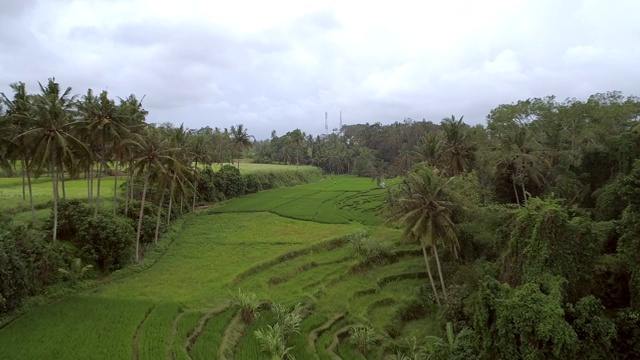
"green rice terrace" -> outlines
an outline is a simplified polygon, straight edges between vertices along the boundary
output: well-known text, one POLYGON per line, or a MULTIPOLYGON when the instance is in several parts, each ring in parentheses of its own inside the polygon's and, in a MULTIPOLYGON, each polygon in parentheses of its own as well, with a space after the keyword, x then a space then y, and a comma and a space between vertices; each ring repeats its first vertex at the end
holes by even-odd
MULTIPOLYGON (((230 200, 186 215, 164 237, 166 251, 146 266, 134 266, 112 275, 90 290, 30 310, 0 329, 0 359, 268 359, 257 338, 256 331, 274 324, 279 314, 278 307, 291 309, 298 304, 297 313, 302 319, 298 331, 291 333, 289 353, 297 359, 364 359, 355 342, 349 341, 349 331, 360 328, 375 329, 375 342, 366 358, 381 359, 398 339, 409 336, 441 335, 434 320, 423 314, 411 314, 411 302, 427 281, 422 258, 416 244, 400 244, 400 231, 382 225, 379 213, 386 191, 367 178, 344 176, 329 176, 315 183, 259 192, 230 200), (353 238, 364 231, 381 243, 396 243, 391 256, 380 265, 367 265, 354 249, 353 238), (242 299, 251 298, 253 292, 256 314, 244 311, 242 299)), ((114 185, 105 180, 105 191, 114 185)))

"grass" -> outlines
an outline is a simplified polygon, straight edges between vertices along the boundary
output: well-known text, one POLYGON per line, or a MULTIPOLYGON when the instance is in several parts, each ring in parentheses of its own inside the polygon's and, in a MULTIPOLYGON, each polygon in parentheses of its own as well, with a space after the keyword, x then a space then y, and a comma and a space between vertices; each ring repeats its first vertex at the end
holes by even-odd
POLYGON ((211 317, 206 323, 202 333, 199 335, 189 353, 193 360, 205 360, 215 358, 219 352, 221 343, 226 329, 229 324, 238 311, 238 307, 232 307, 224 311, 211 317))
POLYGON ((380 223, 379 213, 382 201, 386 193, 384 189, 378 188, 368 179, 345 176, 339 177, 330 177, 319 182, 254 194, 244 197, 233 199, 214 209, 213 211, 219 213, 267 211, 284 217, 315 222, 333 224, 344 224, 355 222, 372 226, 380 223))
MULTIPOLYGON (((31 311, 0 330, 0 359, 75 359, 79 358, 140 359, 199 359, 216 358, 226 330, 237 308, 227 308, 229 301, 239 289, 255 292, 261 300, 268 300, 288 306, 301 302, 312 304, 312 313, 303 321, 301 333, 291 338, 292 353, 298 358, 332 358, 327 350, 336 332, 346 325, 360 323, 371 325, 381 335, 407 300, 415 297, 416 289, 427 281, 401 275, 421 272, 424 268, 419 252, 386 265, 355 270, 358 260, 348 242, 339 239, 359 228, 364 228, 380 240, 397 241, 400 231, 379 226, 381 219, 373 209, 379 209, 385 192, 368 179, 341 176, 291 188, 266 191, 231 200, 222 205, 185 216, 182 230, 173 234, 174 240, 156 264, 140 272, 130 271, 128 276, 114 276, 90 294, 72 297, 31 311), (317 355, 308 345, 310 332, 337 314, 346 314, 345 318, 330 326, 316 341, 317 355)), ((235 359, 263 359, 252 331, 273 322, 270 313, 266 313, 247 328, 235 349, 235 359)), ((341 343, 336 352, 359 359, 350 345, 341 343)), ((428 320, 411 320, 407 326, 412 329, 423 323, 429 324, 428 320)), ((397 245, 397 249, 414 249, 416 245, 397 245)), ((409 335, 409 330, 402 327, 398 330, 409 335)), ((382 349, 372 353, 382 357, 382 349)))

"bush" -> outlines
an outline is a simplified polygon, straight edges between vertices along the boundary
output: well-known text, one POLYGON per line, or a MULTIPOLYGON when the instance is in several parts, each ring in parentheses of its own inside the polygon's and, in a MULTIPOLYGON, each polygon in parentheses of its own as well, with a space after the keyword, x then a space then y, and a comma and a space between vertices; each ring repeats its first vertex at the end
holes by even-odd
POLYGON ((224 165, 219 172, 214 173, 213 182, 217 192, 224 194, 225 198, 231 198, 244 195, 246 191, 246 183, 245 179, 237 168, 231 165, 224 165))
POLYGON ((80 242, 84 244, 82 252, 85 257, 94 260, 100 270, 108 272, 122 268, 132 260, 133 256, 133 247, 135 236, 131 220, 112 215, 100 214, 97 217, 88 219, 86 223, 80 228, 77 237, 80 242))
MULTIPOLYGON (((58 213, 57 236, 60 239, 74 241, 75 235, 80 227, 93 215, 93 209, 79 200, 72 200, 60 199, 58 205, 58 213)), ((53 214, 52 212, 50 218, 46 225, 46 229, 53 229, 53 214)))
POLYGON ((207 168, 203 170, 198 174, 197 190, 200 201, 211 202, 222 200, 215 186, 214 179, 214 173, 211 168, 207 168))
POLYGON ((357 256, 361 258, 365 264, 380 265, 387 263, 391 255, 392 243, 381 241, 370 238, 364 230, 357 230, 349 236, 349 240, 357 256))
MULTIPOLYGON (((154 242, 155 236, 156 221, 157 221, 158 206, 150 202, 145 202, 145 206, 143 220, 141 230, 140 244, 149 244, 154 242)), ((130 202, 126 217, 132 221, 131 225, 134 232, 137 231, 137 225, 141 203, 142 201, 134 200, 130 202)), ((162 234, 167 231, 166 221, 161 220, 159 233, 162 234)), ((167 211, 166 207, 163 207, 161 214, 161 218, 166 219, 167 211)), ((124 205, 121 205, 120 213, 124 213, 124 205)), ((175 218, 172 214, 172 219, 176 219, 175 218)))
POLYGON ((19 307, 25 297, 42 293, 45 287, 59 281, 60 277, 56 269, 64 264, 64 260, 71 256, 68 248, 60 243, 54 244, 48 243, 45 239, 45 233, 32 229, 14 227, 8 219, 0 217, 0 315, 19 307))

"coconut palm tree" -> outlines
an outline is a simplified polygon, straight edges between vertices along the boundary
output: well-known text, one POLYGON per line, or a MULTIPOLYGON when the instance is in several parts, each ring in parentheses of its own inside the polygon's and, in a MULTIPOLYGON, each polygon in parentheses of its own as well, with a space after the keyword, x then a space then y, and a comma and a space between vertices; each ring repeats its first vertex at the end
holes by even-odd
POLYGON ((21 134, 19 138, 24 137, 29 143, 32 150, 31 156, 38 170, 44 167, 48 166, 51 174, 53 186, 53 241, 56 240, 57 230, 58 202, 59 196, 58 185, 59 175, 63 170, 63 161, 67 158, 73 159, 78 151, 85 153, 89 152, 84 143, 74 136, 73 128, 78 124, 73 121, 74 111, 74 97, 70 96, 72 88, 68 86, 63 92, 54 78, 50 78, 46 86, 39 83, 41 93, 34 98, 35 112, 35 122, 33 127, 21 134))
MULTIPOLYGON (((133 161, 132 172, 133 177, 144 178, 140 210, 138 220, 136 239, 136 261, 140 262, 139 246, 147 192, 149 185, 152 181, 157 181, 160 185, 160 189, 163 194, 166 189, 166 179, 173 177, 171 173, 173 168, 180 166, 178 161, 171 156, 172 150, 169 145, 169 140, 162 135, 156 128, 148 128, 144 136, 136 140, 137 146, 137 153, 133 161)), ((163 198, 160 204, 160 212, 162 206, 163 198)))
POLYGON ((441 127, 443 134, 443 154, 447 163, 447 173, 453 176, 455 176, 471 169, 475 156, 475 148, 471 141, 471 139, 468 135, 468 126, 463 123, 464 116, 457 120, 453 114, 451 117, 443 119, 441 123, 441 127))
POLYGON ((128 137, 129 130, 124 124, 113 99, 109 99, 107 91, 102 91, 98 97, 94 96, 90 88, 87 93, 77 105, 80 113, 84 121, 84 129, 89 135, 90 140, 99 147, 97 152, 99 163, 97 178, 97 186, 94 212, 94 216, 97 216, 100 206, 101 181, 104 168, 110 157, 109 151, 112 151, 114 144, 120 143, 128 137))
POLYGON ((305 142, 305 137, 303 133, 298 129, 296 129, 289 134, 289 142, 291 146, 295 149, 296 153, 296 170, 300 169, 299 168, 299 159, 300 149, 304 146, 305 142))
MULTIPOLYGON (((136 157, 132 152, 141 147, 137 142, 141 137, 147 127, 145 120, 148 113, 142 106, 143 97, 140 101, 132 94, 125 99, 119 98, 120 103, 118 107, 118 111, 121 121, 129 130, 128 134, 129 138, 123 142, 128 148, 127 152, 123 154, 122 162, 128 162, 127 170, 130 178, 132 180, 133 162, 136 157)), ((134 189, 132 181, 128 181, 127 186, 125 200, 125 213, 128 213, 130 200, 133 200, 134 189)), ((117 195, 114 192, 114 203, 117 195)), ((117 176, 115 186, 117 186, 117 176)))
POLYGON ((427 271, 437 303, 440 304, 431 272, 426 247, 429 246, 435 258, 444 298, 447 300, 447 293, 442 273, 438 251, 438 243, 440 242, 452 248, 453 253, 457 257, 459 246, 455 225, 451 219, 456 206, 455 200, 448 192, 446 188, 448 181, 439 176, 437 172, 428 166, 419 165, 415 170, 407 174, 396 193, 392 193, 391 198, 387 206, 393 218, 404 225, 404 235, 407 239, 420 241, 427 271))
POLYGON ((237 162, 238 160, 238 170, 240 167, 240 156, 242 155, 242 151, 252 146, 252 142, 249 139, 254 137, 248 134, 247 129, 243 127, 243 123, 236 126, 238 127, 231 126, 231 138, 238 155, 237 162))
POLYGON ((29 193, 29 199, 32 216, 35 220, 35 211, 33 201, 33 194, 31 180, 31 159, 29 155, 29 150, 26 137, 17 137, 29 128, 33 122, 33 105, 30 97, 27 93, 25 84, 21 82, 10 85, 14 93, 13 100, 10 100, 4 93, 0 93, 0 103, 4 103, 7 107, 7 113, 5 117, 6 125, 3 131, 4 136, 5 155, 2 157, 6 167, 10 155, 14 158, 16 157, 20 159, 21 163, 23 190, 23 200, 26 199, 25 188, 25 174, 29 193))

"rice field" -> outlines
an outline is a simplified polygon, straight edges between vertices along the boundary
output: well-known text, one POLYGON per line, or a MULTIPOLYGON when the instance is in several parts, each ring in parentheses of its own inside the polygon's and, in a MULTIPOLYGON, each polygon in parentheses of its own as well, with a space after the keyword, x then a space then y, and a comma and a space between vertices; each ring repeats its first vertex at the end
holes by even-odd
POLYGON ((147 270, 114 277, 88 293, 75 296, 32 310, 0 329, 0 359, 218 359, 268 359, 252 332, 274 323, 273 313, 265 312, 245 328, 238 325, 238 307, 231 305, 239 289, 256 293, 260 300, 291 306, 297 303, 307 304, 310 309, 303 320, 300 331, 291 337, 292 354, 298 359, 365 359, 350 343, 337 335, 353 324, 365 324, 375 328, 381 339, 378 346, 365 358, 382 359, 385 351, 400 341, 396 334, 410 335, 414 329, 433 329, 433 318, 414 319, 406 326, 396 324, 403 308, 425 283, 421 253, 408 251, 418 247, 411 244, 399 244, 393 249, 406 252, 383 266, 359 267, 360 262, 345 237, 357 229, 365 229, 378 239, 394 242, 399 240, 399 231, 382 226, 379 210, 386 192, 367 179, 339 175, 315 183, 251 194, 186 216, 184 225, 164 254, 147 270), (387 332, 392 324, 396 327, 393 332, 387 332))

